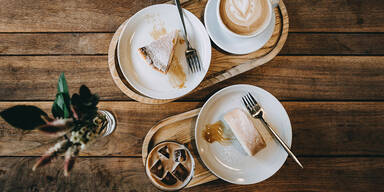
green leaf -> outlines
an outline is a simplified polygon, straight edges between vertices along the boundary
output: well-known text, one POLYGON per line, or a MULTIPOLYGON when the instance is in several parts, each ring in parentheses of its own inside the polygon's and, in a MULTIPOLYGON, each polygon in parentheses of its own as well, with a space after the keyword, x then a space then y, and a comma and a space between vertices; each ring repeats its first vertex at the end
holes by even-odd
POLYGON ((64 117, 64 113, 57 103, 55 102, 54 101, 52 108, 52 113, 55 118, 60 117, 64 117))
POLYGON ((53 104, 52 109, 52 113, 55 118, 70 118, 72 114, 70 107, 71 103, 68 88, 67 83, 63 72, 61 74, 58 81, 58 93, 56 94, 56 98, 53 104))
POLYGON ((65 93, 69 94, 68 88, 65 76, 64 77, 64 73, 61 73, 58 81, 58 93, 65 93))
POLYGON ((47 116, 47 114, 39 108, 34 106, 22 105, 17 105, 0 112, 0 116, 7 122, 11 125, 17 128, 19 128, 25 130, 30 130, 34 129, 38 126, 46 124, 44 120, 40 117, 43 116, 47 116))

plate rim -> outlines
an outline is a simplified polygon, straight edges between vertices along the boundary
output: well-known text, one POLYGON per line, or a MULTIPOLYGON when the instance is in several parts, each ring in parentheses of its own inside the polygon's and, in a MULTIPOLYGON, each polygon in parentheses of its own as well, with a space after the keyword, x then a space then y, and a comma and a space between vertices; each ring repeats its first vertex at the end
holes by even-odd
POLYGON ((264 89, 260 87, 248 84, 234 84, 221 89, 212 95, 204 104, 198 114, 195 124, 194 123, 195 130, 194 132, 195 142, 197 149, 198 154, 205 167, 212 173, 219 178, 227 182, 240 185, 246 185, 259 183, 268 179, 277 173, 282 167, 285 163, 288 157, 288 153, 284 153, 284 160, 281 164, 279 168, 271 175, 262 180, 256 182, 240 183, 233 181, 227 179, 221 176, 214 171, 206 164, 205 160, 201 157, 200 147, 198 143, 197 130, 198 125, 201 113, 205 110, 204 109, 211 100, 219 94, 224 91, 228 89, 232 89, 235 87, 247 86, 260 89, 268 93, 277 100, 279 104, 283 107, 284 111, 288 118, 289 125, 291 134, 289 147, 293 146, 292 145, 293 136, 292 127, 291 121, 287 112, 284 107, 278 99, 273 95, 264 89))
MULTIPOLYGON (((148 6, 140 10, 130 17, 124 22, 124 25, 122 30, 119 36, 116 49, 117 49, 117 58, 119 67, 125 79, 132 88, 136 91, 143 95, 153 99, 164 100, 170 100, 168 99, 175 100, 185 96, 194 91, 201 83, 205 78, 207 74, 211 64, 212 54, 212 46, 210 41, 210 37, 205 26, 199 18, 191 12, 186 9, 183 8, 183 12, 186 12, 183 14, 187 14, 192 16, 192 18, 196 20, 201 26, 202 27, 197 27, 201 29, 204 35, 203 39, 204 39, 208 40, 203 44, 207 44, 208 49, 206 50, 208 51, 207 56, 207 66, 203 73, 204 74, 201 74, 202 77, 200 81, 191 89, 180 95, 169 97, 160 97, 156 95, 152 95, 144 93, 142 90, 138 89, 136 85, 126 76, 128 76, 124 71, 121 63, 120 52, 120 48, 121 44, 120 43, 124 33, 127 29, 128 26, 130 22, 143 12, 147 11, 149 9, 153 9, 157 7, 165 7, 169 8, 175 6, 175 5, 170 4, 166 4, 162 3, 164 4, 156 4, 148 6)), ((205 68, 204 66, 203 69, 205 68)))

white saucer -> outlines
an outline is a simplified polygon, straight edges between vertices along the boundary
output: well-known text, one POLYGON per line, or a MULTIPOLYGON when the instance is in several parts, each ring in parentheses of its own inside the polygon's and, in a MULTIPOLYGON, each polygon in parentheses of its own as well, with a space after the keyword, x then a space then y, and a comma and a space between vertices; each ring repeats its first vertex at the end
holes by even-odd
MULTIPOLYGON (((222 145, 217 142, 209 143, 205 140, 202 134, 207 124, 211 124, 221 120, 224 114, 235 108, 240 108, 246 112, 246 109, 242 103, 241 98, 249 91, 264 109, 266 120, 289 146, 291 146, 292 138, 292 131, 289 117, 281 103, 272 95, 263 89, 250 85, 234 85, 225 88, 219 91, 209 98, 202 108, 197 119, 195 133, 195 139, 199 156, 209 170, 220 178, 226 181, 237 184, 251 184, 260 182, 270 177, 279 170, 287 158, 287 154, 283 148, 262 125, 258 120, 252 118, 254 125, 258 127, 267 145, 266 147, 253 156, 248 156, 241 147, 237 140, 233 140, 231 145, 222 145)), ((227 126, 224 130, 230 129, 227 126)))
POLYGON ((208 33, 214 43, 222 49, 227 52, 235 54, 247 54, 256 51, 265 45, 271 37, 273 33, 275 26, 275 14, 272 10, 273 15, 272 16, 272 20, 265 30, 258 35, 254 37, 249 38, 245 38, 237 37, 229 33, 222 30, 220 24, 218 23, 217 12, 217 0, 209 0, 206 6, 204 16, 204 22, 208 33))
POLYGON ((183 9, 186 26, 188 34, 188 38, 193 48, 197 50, 203 69, 201 72, 193 74, 189 72, 185 57, 185 53, 186 47, 185 43, 177 46, 173 58, 177 57, 183 70, 186 75, 186 81, 182 88, 176 87, 170 83, 168 76, 157 71, 144 62, 143 58, 138 53, 138 48, 145 46, 154 40, 154 31, 161 31, 165 29, 167 33, 177 29, 179 30, 179 40, 184 38, 181 21, 176 6, 164 4, 159 4, 147 7, 138 12, 127 21, 120 35, 117 51, 118 59, 121 70, 126 79, 132 87, 144 95, 157 99, 172 99, 180 97, 190 92, 200 84, 209 68, 211 57, 211 46, 209 37, 204 26, 198 18, 187 10, 183 9))

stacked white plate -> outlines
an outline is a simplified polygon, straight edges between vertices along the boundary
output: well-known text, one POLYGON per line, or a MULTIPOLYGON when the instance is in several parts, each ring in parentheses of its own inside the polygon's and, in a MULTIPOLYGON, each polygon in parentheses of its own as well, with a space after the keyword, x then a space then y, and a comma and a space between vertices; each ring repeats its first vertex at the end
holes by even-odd
MULTIPOLYGON (((253 95, 264 111, 264 118, 290 147, 292 140, 292 133, 291 124, 287 113, 281 103, 270 93, 258 87, 250 85, 234 85, 225 88, 219 91, 209 98, 202 108, 197 118, 195 130, 195 140, 198 152, 201 159, 210 171, 220 178, 226 181, 237 184, 251 184, 260 182, 270 177, 278 171, 284 163, 288 155, 283 148, 264 127, 258 127, 266 143, 266 147, 253 156, 248 156, 236 140, 232 140, 230 145, 223 145, 217 142, 210 143, 205 140, 203 136, 203 132, 206 125, 211 124, 223 119, 224 114, 236 108, 240 108, 244 111, 248 111, 243 104, 241 98, 249 92, 253 95)), ((260 125, 257 119, 252 119, 254 125, 260 125)), ((227 126, 225 129, 230 130, 227 126)))
POLYGON ((186 95, 199 85, 204 78, 209 68, 211 59, 211 46, 209 37, 204 26, 196 16, 187 10, 183 9, 186 28, 188 35, 188 39, 192 47, 196 49, 203 68, 202 72, 194 73, 190 73, 185 57, 185 53, 186 47, 185 43, 175 49, 174 57, 178 58, 180 64, 186 76, 186 80, 183 87, 175 87, 170 81, 168 76, 157 71, 143 61, 138 52, 138 48, 145 46, 155 40, 153 32, 159 31, 163 33, 179 30, 179 39, 183 39, 184 35, 182 25, 176 6, 165 4, 160 4, 147 7, 138 12, 127 21, 120 35, 117 50, 118 59, 121 70, 126 79, 132 87, 142 94, 155 99, 174 99, 186 95))

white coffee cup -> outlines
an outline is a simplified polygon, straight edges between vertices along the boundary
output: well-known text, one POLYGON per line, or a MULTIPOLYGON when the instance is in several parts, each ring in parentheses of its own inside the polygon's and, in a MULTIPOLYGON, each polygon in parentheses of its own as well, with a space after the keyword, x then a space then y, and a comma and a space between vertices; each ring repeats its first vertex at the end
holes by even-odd
POLYGON ((217 3, 216 11, 217 13, 217 17, 219 21, 220 26, 225 32, 237 37, 244 38, 249 38, 254 37, 263 32, 272 21, 272 19, 276 19, 271 17, 274 15, 272 13, 274 8, 278 6, 280 0, 267 0, 268 4, 268 9, 269 15, 267 19, 265 19, 269 22, 264 22, 262 26, 260 27, 254 32, 252 34, 246 35, 236 33, 229 29, 224 23, 221 17, 220 8, 220 6, 221 0, 218 0, 217 3))

